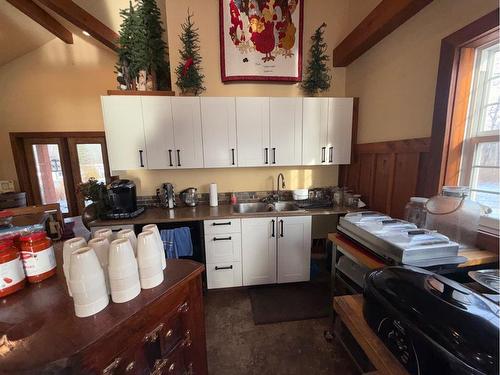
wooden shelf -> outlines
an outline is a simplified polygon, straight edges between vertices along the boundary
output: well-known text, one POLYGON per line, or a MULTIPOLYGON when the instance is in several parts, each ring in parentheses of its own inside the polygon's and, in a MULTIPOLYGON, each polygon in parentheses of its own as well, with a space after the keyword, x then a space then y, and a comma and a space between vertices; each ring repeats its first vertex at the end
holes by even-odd
POLYGON ((130 95, 151 96, 175 96, 175 92, 173 91, 147 91, 127 90, 107 90, 107 95, 130 95))
POLYGON ((377 374, 395 374, 407 375, 408 373, 395 357, 387 348, 366 322, 363 315, 363 295, 346 295, 348 296, 335 297, 333 303, 335 311, 355 339, 377 371, 377 374))

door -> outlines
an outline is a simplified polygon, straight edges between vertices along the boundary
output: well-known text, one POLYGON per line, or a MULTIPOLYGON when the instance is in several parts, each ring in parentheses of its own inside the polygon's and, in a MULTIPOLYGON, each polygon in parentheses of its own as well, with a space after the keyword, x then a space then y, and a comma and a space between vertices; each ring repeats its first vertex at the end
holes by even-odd
POLYGON ((327 132, 328 122, 328 110, 329 98, 303 98, 303 126, 302 165, 320 165, 325 164, 326 160, 327 132))
POLYGON ((145 96, 141 98, 143 119, 144 125, 144 130, 147 153, 147 163, 149 169, 171 169, 176 167, 175 160, 175 144, 173 128, 172 110, 171 103, 171 98, 160 96, 145 96))
POLYGON ((242 224, 242 257, 243 285, 250 285, 269 284, 276 283, 276 218, 250 218, 241 220, 242 224))
POLYGON ((236 136, 236 122, 235 97, 201 97, 201 115, 203 138, 203 150, 204 168, 211 168, 236 167, 237 163, 236 136))
POLYGON ((177 168, 203 168, 203 163, 202 134, 200 107, 200 97, 172 97, 171 99, 173 124, 175 144, 175 158, 177 168))
POLYGON ((301 165, 302 140, 302 98, 270 98, 270 164, 283 166, 286 165, 301 165))
POLYGON ((238 166, 242 167, 259 166, 269 165, 269 97, 237 97, 236 102, 237 147, 238 153, 238 166))
POLYGON ((278 217, 278 227, 277 274, 277 282, 282 283, 308 281, 310 280, 311 235, 311 216, 302 216, 298 217, 278 217))
POLYGON ((21 190, 27 192, 28 205, 38 205, 59 203, 63 216, 74 216, 82 214, 84 207, 91 202, 84 202, 83 196, 79 193, 78 185, 92 178, 104 184, 109 181, 109 169, 104 132, 42 132, 38 133, 11 133, 13 152, 21 190))
POLYGON ((328 164, 350 164, 351 160, 352 120, 353 122, 353 98, 329 98, 328 128, 327 161, 328 164))
POLYGON ((110 167, 112 171, 129 170, 147 168, 147 158, 142 113, 141 100, 141 96, 101 96, 102 103, 104 122, 110 167))

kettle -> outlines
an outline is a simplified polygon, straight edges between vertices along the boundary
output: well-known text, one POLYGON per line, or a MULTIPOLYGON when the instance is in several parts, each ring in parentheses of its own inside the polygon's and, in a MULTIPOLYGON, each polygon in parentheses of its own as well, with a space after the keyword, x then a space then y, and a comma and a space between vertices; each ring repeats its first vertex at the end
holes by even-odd
POLYGON ((197 189, 193 187, 190 187, 180 192, 180 198, 182 202, 188 206, 192 207, 196 206, 198 202, 197 189))

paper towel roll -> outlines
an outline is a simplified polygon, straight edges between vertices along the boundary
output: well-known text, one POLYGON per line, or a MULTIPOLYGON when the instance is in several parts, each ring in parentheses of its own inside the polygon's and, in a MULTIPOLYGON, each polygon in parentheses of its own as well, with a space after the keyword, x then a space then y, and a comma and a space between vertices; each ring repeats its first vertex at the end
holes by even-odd
POLYGON ((209 187, 209 195, 210 205, 211 207, 215 207, 218 206, 218 201, 217 184, 215 183, 211 183, 209 187))

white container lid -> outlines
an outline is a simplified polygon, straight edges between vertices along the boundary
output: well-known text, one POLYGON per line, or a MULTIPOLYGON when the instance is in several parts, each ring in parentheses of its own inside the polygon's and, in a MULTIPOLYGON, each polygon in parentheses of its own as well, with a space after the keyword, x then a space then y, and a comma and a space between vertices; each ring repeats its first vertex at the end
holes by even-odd
POLYGON ((411 197, 410 200, 412 202, 425 204, 430 199, 423 197, 411 197))

